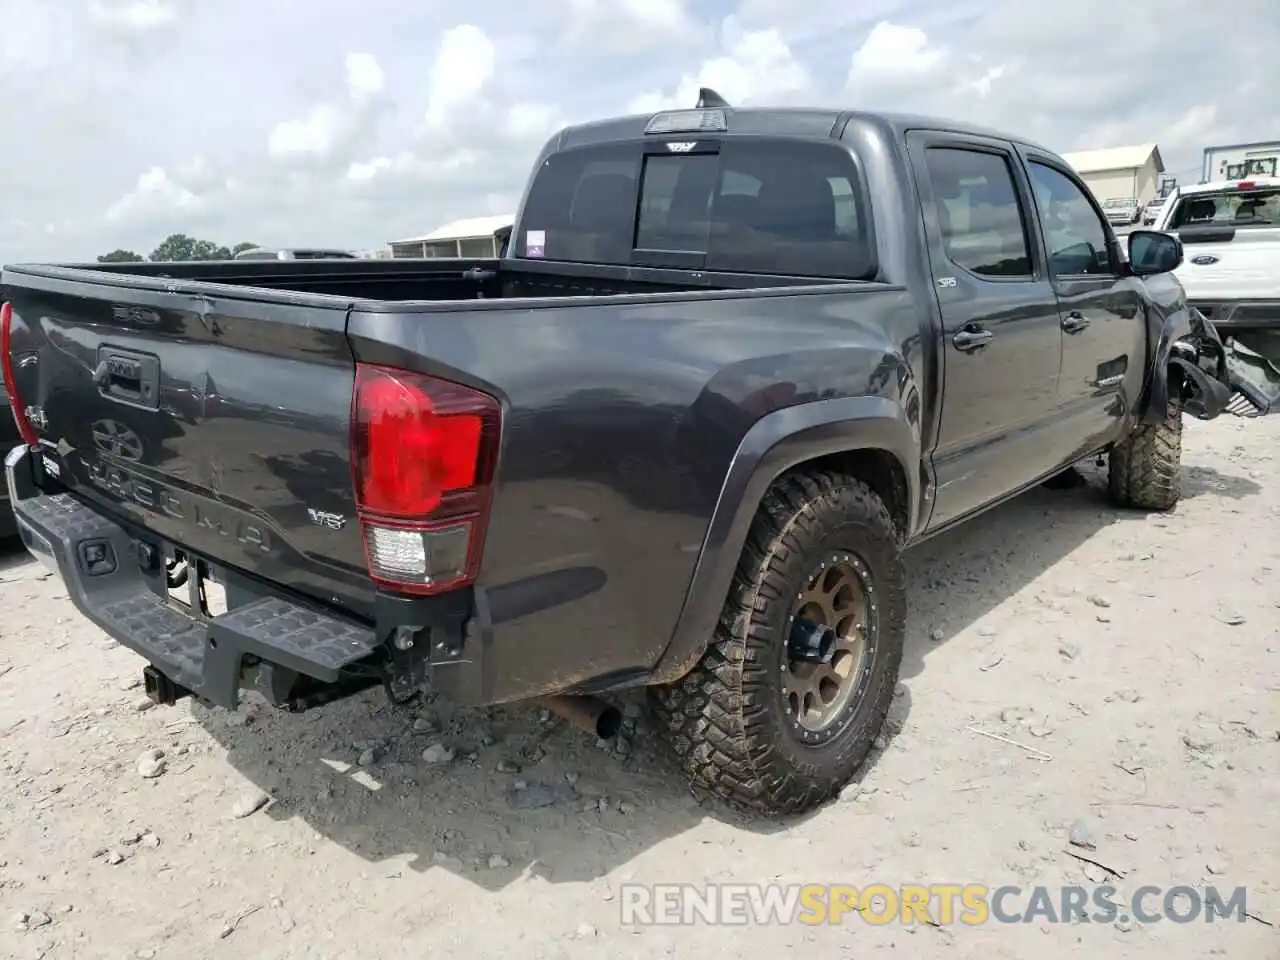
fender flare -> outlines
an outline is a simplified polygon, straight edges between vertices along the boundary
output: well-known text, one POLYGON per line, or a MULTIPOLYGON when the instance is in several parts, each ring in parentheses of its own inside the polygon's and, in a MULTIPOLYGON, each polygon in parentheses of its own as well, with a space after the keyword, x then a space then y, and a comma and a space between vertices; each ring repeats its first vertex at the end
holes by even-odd
POLYGON ((799 464, 830 454, 871 450, 883 451, 893 457, 902 469, 907 482, 907 535, 916 529, 920 490, 920 439, 918 426, 911 424, 906 408, 896 401, 880 397, 827 398, 778 410, 758 420, 746 433, 733 456, 714 509, 672 637, 653 669, 651 683, 673 683, 693 668, 704 653, 719 620, 749 529, 768 487, 785 472, 799 464))
POLYGON ((1192 334, 1193 330, 1189 308, 1184 305, 1162 319, 1158 311, 1148 309, 1148 322, 1149 336, 1155 339, 1147 373, 1147 384, 1144 396, 1137 412, 1140 423, 1161 423, 1165 422, 1169 399, 1169 363, 1175 342, 1192 334))
POLYGON ((1199 420, 1215 419, 1225 408, 1231 397, 1230 379, 1226 364, 1226 350, 1216 328, 1192 306, 1185 305, 1165 318, 1156 341, 1148 376, 1148 384, 1145 399, 1139 406, 1139 423, 1157 424, 1165 422, 1170 397, 1168 392, 1172 370, 1178 370, 1183 378, 1191 381, 1194 394, 1199 398, 1191 411, 1199 420), (1175 349, 1178 341, 1192 339, 1199 345, 1192 348, 1194 352, 1217 356, 1219 370, 1216 376, 1205 371, 1191 358, 1178 354, 1175 349))

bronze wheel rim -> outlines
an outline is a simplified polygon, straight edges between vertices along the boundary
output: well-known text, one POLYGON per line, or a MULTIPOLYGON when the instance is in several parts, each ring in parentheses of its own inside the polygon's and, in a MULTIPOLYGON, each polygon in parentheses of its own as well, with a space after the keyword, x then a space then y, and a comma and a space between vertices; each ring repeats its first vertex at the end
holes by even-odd
POLYGON ((791 726, 798 737, 809 745, 824 742, 842 731, 852 719, 868 683, 875 652, 877 609, 874 589, 866 565, 856 555, 840 552, 831 554, 821 562, 796 595, 786 626, 789 635, 797 620, 804 620, 835 631, 829 662, 817 663, 796 659, 790 645, 783 646, 782 695, 791 726))

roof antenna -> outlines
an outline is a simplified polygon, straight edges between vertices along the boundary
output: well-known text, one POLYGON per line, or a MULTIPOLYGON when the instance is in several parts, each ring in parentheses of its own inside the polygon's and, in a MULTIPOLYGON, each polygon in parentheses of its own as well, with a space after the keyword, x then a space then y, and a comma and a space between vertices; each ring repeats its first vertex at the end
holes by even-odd
POLYGON ((695 108, 701 109, 714 108, 729 108, 730 104, 716 91, 708 87, 702 87, 699 91, 699 98, 695 108))

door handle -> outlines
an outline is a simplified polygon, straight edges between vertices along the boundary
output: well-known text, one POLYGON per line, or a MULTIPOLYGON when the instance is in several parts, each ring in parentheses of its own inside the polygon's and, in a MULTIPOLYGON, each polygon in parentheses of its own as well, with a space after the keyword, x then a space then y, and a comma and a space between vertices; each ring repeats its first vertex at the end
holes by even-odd
POLYGON ((1068 334, 1075 334, 1081 332, 1090 325, 1090 321, 1077 312, 1073 311, 1062 320, 1061 324, 1062 330, 1068 334))
POLYGON ((965 352, 974 352, 983 348, 995 337, 991 331, 975 327, 966 327, 958 331, 952 338, 953 345, 958 349, 965 352))

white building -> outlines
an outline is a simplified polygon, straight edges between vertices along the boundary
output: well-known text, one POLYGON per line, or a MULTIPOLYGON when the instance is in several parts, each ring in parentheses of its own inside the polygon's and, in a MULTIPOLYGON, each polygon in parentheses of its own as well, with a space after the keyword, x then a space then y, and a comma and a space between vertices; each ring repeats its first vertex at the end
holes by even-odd
POLYGON ((1204 149, 1201 179, 1202 183, 1214 181, 1235 180, 1261 176, 1274 177, 1280 176, 1280 141, 1212 146, 1204 149))
POLYGON ((1140 145, 1064 154, 1063 158, 1081 177, 1100 203, 1113 199, 1136 198, 1141 205, 1157 196, 1159 179, 1165 168, 1157 144, 1140 145))
POLYGON ((477 257, 494 257, 498 255, 498 246, 494 235, 497 230, 514 222, 514 214, 469 218, 452 222, 422 237, 391 241, 389 245, 394 258, 477 257))

